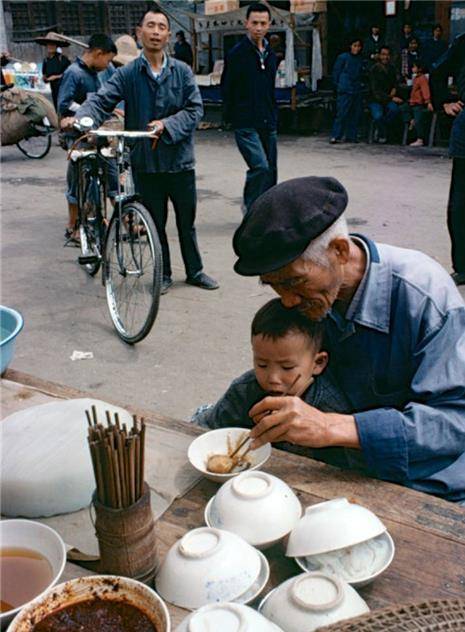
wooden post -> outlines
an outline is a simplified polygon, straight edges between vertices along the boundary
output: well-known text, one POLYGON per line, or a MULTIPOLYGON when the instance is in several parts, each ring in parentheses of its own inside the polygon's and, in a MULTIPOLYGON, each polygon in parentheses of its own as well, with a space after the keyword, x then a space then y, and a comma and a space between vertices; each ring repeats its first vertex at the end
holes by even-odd
POLYGON ((193 54, 193 70, 194 74, 198 72, 198 45, 197 34, 195 28, 195 20, 192 18, 190 18, 191 41, 191 45, 193 54))
POLYGON ((450 24, 451 2, 450 0, 437 0, 435 4, 435 21, 441 24, 443 31, 445 41, 449 42, 450 32, 450 24))

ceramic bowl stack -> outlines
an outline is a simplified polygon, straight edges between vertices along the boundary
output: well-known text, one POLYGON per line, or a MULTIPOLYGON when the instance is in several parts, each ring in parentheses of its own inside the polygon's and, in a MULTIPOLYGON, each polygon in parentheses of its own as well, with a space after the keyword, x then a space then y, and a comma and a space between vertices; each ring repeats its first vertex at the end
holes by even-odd
POLYGON ((265 587, 269 577, 269 566, 265 556, 240 537, 228 531, 203 527, 188 532, 170 548, 159 569, 156 579, 156 588, 162 598, 175 605, 193 610, 211 603, 224 602, 248 603, 257 597, 265 587))
POLYGON ((295 558, 299 566, 306 571, 320 571, 338 576, 353 586, 360 587, 370 582, 383 572, 391 563, 395 552, 394 543, 385 526, 373 512, 344 498, 337 498, 307 508, 304 515, 291 532, 288 541, 286 556, 295 558))
MULTIPOLYGON (((204 433, 195 439, 190 445, 188 451, 188 458, 192 466, 208 479, 219 483, 223 483, 239 474, 241 470, 234 470, 233 472, 224 474, 213 473, 207 470, 206 464, 209 457, 215 454, 227 455, 229 446, 236 446, 246 435, 248 431, 242 428, 234 427, 229 428, 222 428, 204 433)), ((271 454, 271 445, 268 443, 255 450, 251 450, 248 455, 248 459, 250 464, 248 471, 255 470, 263 466, 271 454)))
POLYGON ((322 573, 304 573, 286 581, 270 592, 260 604, 259 611, 268 619, 282 628, 284 632, 311 632, 321 627, 363 614, 369 611, 368 606, 352 587, 340 578, 322 573))
POLYGON ((242 537, 250 544, 260 549, 265 549, 275 544, 288 535, 302 515, 302 508, 299 500, 290 487, 277 477, 260 471, 247 471, 226 482, 209 502, 205 511, 205 520, 208 526, 230 531, 242 537))
POLYGON ((214 631, 221 632, 283 632, 283 630, 260 614, 248 606, 230 603, 219 603, 205 606, 189 616, 176 628, 175 632, 210 632, 214 631))

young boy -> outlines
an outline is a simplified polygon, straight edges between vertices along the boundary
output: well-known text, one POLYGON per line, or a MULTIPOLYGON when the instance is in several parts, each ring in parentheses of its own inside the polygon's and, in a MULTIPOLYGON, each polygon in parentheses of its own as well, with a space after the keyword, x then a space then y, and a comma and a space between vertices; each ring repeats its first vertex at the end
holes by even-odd
MULTIPOLYGON (((253 405, 268 395, 284 395, 301 397, 305 402, 324 412, 349 412, 351 407, 345 396, 335 385, 326 369, 328 362, 328 353, 322 349, 325 324, 321 322, 312 322, 296 309, 286 309, 278 298, 270 301, 260 308, 254 317, 251 328, 254 369, 235 379, 220 400, 213 406, 199 409, 194 415, 192 421, 196 424, 210 429, 235 426, 250 428, 254 425, 248 414, 253 405)), ((281 443, 277 447, 316 458, 341 467, 350 467, 364 466, 360 463, 361 455, 358 451, 339 448, 315 449, 281 443)))

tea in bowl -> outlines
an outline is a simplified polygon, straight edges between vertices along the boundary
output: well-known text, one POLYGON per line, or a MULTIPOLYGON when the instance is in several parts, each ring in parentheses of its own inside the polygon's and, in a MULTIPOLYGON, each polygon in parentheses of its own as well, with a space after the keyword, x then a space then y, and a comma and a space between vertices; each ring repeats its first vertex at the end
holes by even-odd
POLYGON ((0 521, 0 582, 2 589, 2 596, 0 622, 2 628, 7 625, 24 606, 45 592, 56 584, 61 576, 66 562, 66 552, 65 545, 61 537, 51 528, 38 522, 18 519, 0 521))
MULTIPOLYGON (((213 472, 208 469, 209 459, 214 456, 221 457, 226 457, 233 452, 248 435, 248 431, 243 428, 232 427, 230 428, 222 428, 206 432, 193 440, 188 449, 188 458, 192 466, 208 479, 218 483, 222 483, 236 476, 245 469, 249 471, 259 469, 267 461, 271 454, 271 444, 266 444, 255 450, 249 450, 243 461, 229 471, 225 472, 217 471, 213 472)), ((248 447, 248 441, 243 449, 239 450, 238 454, 243 454, 248 447)))

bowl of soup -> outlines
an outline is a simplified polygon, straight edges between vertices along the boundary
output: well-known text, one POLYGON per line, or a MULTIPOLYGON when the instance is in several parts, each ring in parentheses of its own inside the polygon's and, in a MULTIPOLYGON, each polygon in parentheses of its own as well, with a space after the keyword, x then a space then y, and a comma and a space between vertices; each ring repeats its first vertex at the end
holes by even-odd
POLYGON ((12 622, 8 632, 66 632, 70 630, 79 630, 83 632, 97 632, 101 630, 108 632, 171 632, 169 612, 165 604, 155 591, 144 584, 129 578, 111 575, 95 575, 81 577, 57 585, 23 609, 12 622))
POLYGON ((15 519, 0 521, 0 569, 1 603, 0 625, 3 629, 24 606, 55 585, 59 580, 63 572, 66 561, 66 551, 64 542, 57 532, 47 526, 35 521, 15 519))

